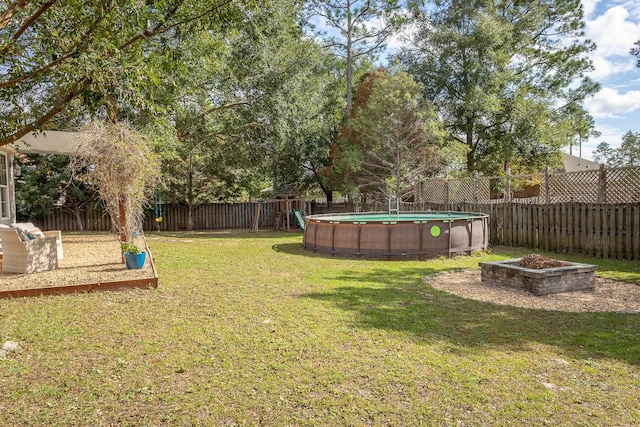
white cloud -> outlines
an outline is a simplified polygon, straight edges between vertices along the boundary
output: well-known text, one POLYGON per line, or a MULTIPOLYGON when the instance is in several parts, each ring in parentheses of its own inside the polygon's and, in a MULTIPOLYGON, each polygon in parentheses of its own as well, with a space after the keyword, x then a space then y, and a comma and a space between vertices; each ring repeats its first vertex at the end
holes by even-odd
POLYGON ((582 4, 585 18, 588 18, 595 9, 600 0, 582 0, 582 4))
POLYGON ((617 60, 615 61, 609 59, 605 56, 597 52, 591 57, 595 71, 590 72, 589 75, 594 81, 600 81, 605 78, 612 75, 629 71, 635 68, 635 61, 630 55, 628 59, 617 60))
POLYGON ((586 22, 585 30, 586 36, 596 43, 598 52, 604 56, 621 55, 628 55, 630 50, 640 34, 640 24, 635 23, 628 19, 630 15, 627 9, 622 6, 616 6, 609 9, 603 14, 592 20, 586 22))
MULTIPOLYGON (((602 14, 586 22, 585 29, 586 37, 595 42, 597 46, 592 58, 595 70, 589 76, 596 80, 600 80, 612 75, 630 70, 635 67, 635 61, 629 52, 640 35, 640 26, 636 14, 637 8, 630 9, 621 5, 616 5, 608 9, 602 14)), ((583 1, 586 11, 589 7, 592 13, 598 1, 590 1, 583 1)))
POLYGON ((600 118, 606 117, 611 118, 619 117, 620 114, 627 113, 640 109, 640 90, 634 90, 619 94, 618 90, 610 88, 603 88, 591 98, 585 100, 585 106, 587 110, 593 117, 600 118))
POLYGON ((629 11, 631 17, 636 21, 640 20, 640 3, 636 0, 628 0, 621 3, 623 7, 629 11))

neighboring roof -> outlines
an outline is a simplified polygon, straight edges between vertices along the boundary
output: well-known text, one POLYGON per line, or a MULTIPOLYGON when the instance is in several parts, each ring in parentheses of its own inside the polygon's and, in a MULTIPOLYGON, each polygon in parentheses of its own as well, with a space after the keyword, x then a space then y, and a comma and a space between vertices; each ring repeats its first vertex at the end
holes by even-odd
POLYGON ((51 154, 78 155, 87 154, 80 151, 78 147, 79 143, 77 139, 77 133, 73 132, 59 131, 54 131, 48 130, 37 134, 33 133, 26 135, 10 145, 20 153, 31 154, 51 154))
POLYGON ((599 170, 600 164, 596 162, 586 159, 571 155, 566 153, 562 153, 563 157, 563 164, 565 172, 573 172, 589 170, 599 170))

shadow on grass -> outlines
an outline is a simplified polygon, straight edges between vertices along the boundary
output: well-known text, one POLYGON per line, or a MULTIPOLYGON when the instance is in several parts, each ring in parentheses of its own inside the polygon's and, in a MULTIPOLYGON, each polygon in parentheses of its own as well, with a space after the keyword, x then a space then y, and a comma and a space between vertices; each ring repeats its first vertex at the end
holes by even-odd
POLYGON ((633 364, 640 364, 640 315, 608 313, 573 313, 523 309, 464 299, 435 289, 423 282, 423 277, 435 271, 417 268, 391 272, 380 269, 369 273, 351 272, 330 279, 354 285, 335 288, 332 292, 307 294, 303 297, 326 301, 355 315, 355 326, 405 332, 417 341, 446 340, 459 349, 490 346, 513 351, 527 350, 532 342, 558 347, 575 358, 614 358, 633 364))
POLYGON ((272 246, 272 250, 276 252, 291 255, 309 255, 313 253, 303 249, 303 245, 300 241, 300 243, 282 243, 276 244, 272 246))
POLYGON ((272 250, 276 252, 291 255, 304 256, 310 258, 308 259, 317 258, 332 259, 336 260, 345 259, 359 259, 355 257, 351 257, 336 255, 327 254, 322 252, 315 252, 312 250, 305 250, 302 242, 298 243, 291 243, 277 244, 272 246, 272 250))

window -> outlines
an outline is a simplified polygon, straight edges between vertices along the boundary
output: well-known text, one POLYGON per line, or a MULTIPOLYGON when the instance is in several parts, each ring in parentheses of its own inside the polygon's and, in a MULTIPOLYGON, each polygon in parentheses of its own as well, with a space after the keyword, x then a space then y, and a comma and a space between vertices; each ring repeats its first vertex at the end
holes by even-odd
POLYGON ((9 208, 9 180, 8 157, 5 153, 0 153, 0 219, 8 219, 10 215, 9 208))

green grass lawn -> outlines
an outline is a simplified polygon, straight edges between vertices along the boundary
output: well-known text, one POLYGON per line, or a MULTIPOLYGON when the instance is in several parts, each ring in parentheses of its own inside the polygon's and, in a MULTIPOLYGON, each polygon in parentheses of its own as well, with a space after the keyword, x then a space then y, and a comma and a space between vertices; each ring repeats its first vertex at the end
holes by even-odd
MULTIPOLYGON (((244 232, 150 234, 148 238, 159 269, 160 287, 156 290, 4 300, 0 301, 0 342, 17 341, 22 348, 0 361, 0 425, 454 425, 640 425, 640 315, 548 312, 507 307, 463 299, 432 289, 422 280, 426 275, 454 268, 477 268, 478 261, 511 258, 529 251, 494 247, 488 255, 421 261, 370 261, 335 258, 303 252, 300 235, 264 232, 257 235, 244 232)), ((599 264, 598 274, 640 283, 640 263, 558 256, 563 259, 599 264)))

